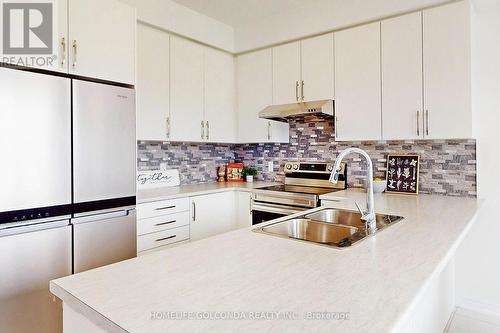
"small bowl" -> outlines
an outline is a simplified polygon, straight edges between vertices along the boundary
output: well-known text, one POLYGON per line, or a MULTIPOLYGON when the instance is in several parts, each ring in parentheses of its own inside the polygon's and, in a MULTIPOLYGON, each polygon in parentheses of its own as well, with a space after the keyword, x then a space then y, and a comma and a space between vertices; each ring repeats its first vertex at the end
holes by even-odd
POLYGON ((387 183, 387 181, 385 180, 374 180, 373 183, 373 187, 374 193, 382 193, 386 191, 387 183))

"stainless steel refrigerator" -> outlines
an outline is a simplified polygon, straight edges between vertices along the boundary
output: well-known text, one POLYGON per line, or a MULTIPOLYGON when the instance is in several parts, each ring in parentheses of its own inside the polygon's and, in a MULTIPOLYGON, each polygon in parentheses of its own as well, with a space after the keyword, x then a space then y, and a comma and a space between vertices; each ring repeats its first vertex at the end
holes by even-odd
POLYGON ((134 257, 136 253, 135 179, 136 161, 135 116, 135 95, 133 89, 77 80, 65 77, 4 68, 0 68, 0 301, 0 324, 2 332, 62 332, 61 305, 48 291, 48 282, 53 279, 134 257))
POLYGON ((82 81, 73 80, 72 86, 73 96, 73 188, 74 216, 71 221, 73 226, 73 264, 75 273, 136 256, 136 214, 135 210, 136 196, 136 176, 135 94, 133 89, 82 81))

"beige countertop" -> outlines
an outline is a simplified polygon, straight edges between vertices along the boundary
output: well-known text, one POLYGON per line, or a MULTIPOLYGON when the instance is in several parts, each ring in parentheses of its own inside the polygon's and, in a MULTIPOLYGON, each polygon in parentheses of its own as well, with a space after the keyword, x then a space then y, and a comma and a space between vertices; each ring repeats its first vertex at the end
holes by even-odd
POLYGON ((173 187, 168 187, 143 190, 138 190, 137 195, 137 204, 144 203, 165 200, 183 197, 201 195, 221 192, 233 190, 246 191, 250 191, 256 188, 275 185, 280 183, 271 182, 257 181, 252 183, 242 182, 223 182, 225 183, 214 182, 190 185, 184 185, 173 187))
MULTIPOLYGON (((52 292, 73 309, 111 332, 281 332, 288 331, 362 333, 389 332, 406 317, 415 301, 426 288, 430 279, 440 273, 471 226, 478 208, 478 200, 426 195, 415 196, 378 195, 374 196, 376 212, 405 216, 405 220, 348 249, 339 250, 251 232, 251 228, 237 230, 123 262, 52 281, 50 287, 52 292), (152 320, 152 313, 185 312, 202 313, 219 311, 296 313, 298 320, 152 320), (304 314, 311 311, 349 312, 349 320, 305 320, 304 314)), ((353 200, 363 202, 364 194, 353 189, 324 196, 336 206, 353 207, 353 200)))

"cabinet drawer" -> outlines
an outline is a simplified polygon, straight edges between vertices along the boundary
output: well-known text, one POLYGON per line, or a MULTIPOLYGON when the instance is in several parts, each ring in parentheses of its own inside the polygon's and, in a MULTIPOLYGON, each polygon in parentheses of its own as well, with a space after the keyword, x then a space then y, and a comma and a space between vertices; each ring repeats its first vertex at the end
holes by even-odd
POLYGON ((189 239, 189 226, 185 226, 177 228, 144 235, 140 236, 139 235, 137 243, 137 251, 139 252, 149 250, 158 247, 178 242, 189 239))
POLYGON ((147 250, 139 252, 138 251, 138 256, 141 256, 153 253, 159 251, 165 250, 166 249, 175 247, 181 245, 186 244, 190 242, 189 240, 186 240, 178 242, 171 244, 167 244, 169 245, 162 246, 147 250))
POLYGON ((190 224, 189 217, 189 210, 184 212, 176 213, 167 215, 137 220, 137 234, 142 235, 160 231, 172 229, 184 226, 190 224))
POLYGON ((175 213, 186 211, 189 211, 189 198, 181 198, 177 199, 167 200, 162 201, 147 203, 139 204, 137 209, 138 213, 138 219, 148 218, 170 214, 175 213))

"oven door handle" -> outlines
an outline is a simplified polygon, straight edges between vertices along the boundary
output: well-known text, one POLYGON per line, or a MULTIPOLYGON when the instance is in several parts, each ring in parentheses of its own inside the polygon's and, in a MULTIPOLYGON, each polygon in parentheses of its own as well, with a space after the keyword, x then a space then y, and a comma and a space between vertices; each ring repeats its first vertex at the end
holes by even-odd
POLYGON ((278 205, 266 204, 262 204, 254 202, 252 207, 252 211, 257 211, 273 213, 286 215, 290 215, 302 212, 306 210, 308 210, 304 208, 304 209, 292 207, 288 207, 284 208, 283 206, 278 205))

